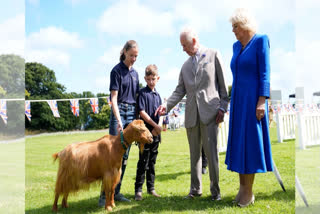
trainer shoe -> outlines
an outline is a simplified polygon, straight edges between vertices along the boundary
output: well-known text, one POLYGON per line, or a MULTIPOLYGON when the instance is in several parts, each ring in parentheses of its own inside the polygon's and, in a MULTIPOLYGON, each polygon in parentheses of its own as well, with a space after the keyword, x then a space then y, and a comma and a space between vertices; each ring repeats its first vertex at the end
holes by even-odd
POLYGON ((130 200, 124 197, 125 196, 120 193, 118 193, 118 194, 114 196, 114 200, 116 201, 125 202, 130 202, 130 200))
POLYGON ((104 207, 105 205, 105 199, 106 201, 105 193, 103 192, 101 192, 99 199, 98 205, 100 206, 98 207, 104 207))

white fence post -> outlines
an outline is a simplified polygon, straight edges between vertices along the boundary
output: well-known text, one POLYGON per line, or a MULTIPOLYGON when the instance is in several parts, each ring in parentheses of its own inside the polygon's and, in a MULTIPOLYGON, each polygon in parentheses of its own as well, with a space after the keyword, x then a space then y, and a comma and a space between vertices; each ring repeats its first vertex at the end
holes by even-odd
POLYGON ((298 131, 298 135, 299 135, 298 139, 298 143, 301 149, 305 149, 305 122, 303 117, 304 117, 302 113, 299 111, 297 114, 298 131))
POLYGON ((282 117, 278 111, 276 113, 277 132, 277 134, 278 142, 281 143, 283 142, 283 122, 282 117))

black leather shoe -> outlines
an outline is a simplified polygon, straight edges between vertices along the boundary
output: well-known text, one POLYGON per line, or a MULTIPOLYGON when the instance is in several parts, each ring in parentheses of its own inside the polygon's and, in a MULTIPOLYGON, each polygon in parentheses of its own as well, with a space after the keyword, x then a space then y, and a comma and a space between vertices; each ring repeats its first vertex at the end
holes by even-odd
POLYGON ((187 199, 194 199, 194 197, 199 197, 203 194, 196 194, 190 193, 184 198, 187 199))
POLYGON ((216 196, 212 196, 212 201, 221 201, 222 199, 221 200, 221 195, 220 194, 216 196))

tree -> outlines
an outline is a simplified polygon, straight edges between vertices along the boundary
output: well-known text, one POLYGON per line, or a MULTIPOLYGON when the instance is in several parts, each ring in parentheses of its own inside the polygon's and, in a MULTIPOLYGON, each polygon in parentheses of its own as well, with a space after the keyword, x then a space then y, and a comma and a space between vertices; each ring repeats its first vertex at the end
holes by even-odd
POLYGON ((232 86, 233 85, 229 85, 228 88, 228 94, 229 102, 231 100, 232 86))
MULTIPOLYGON (((79 106, 80 112, 79 117, 74 116, 70 108, 70 102, 66 101, 57 102, 60 115, 60 118, 55 118, 53 115, 49 106, 46 102, 32 102, 31 106, 32 122, 26 121, 26 127, 30 129, 38 130, 61 131, 84 128, 87 129, 103 129, 109 127, 110 108, 106 99, 99 99, 99 114, 94 114, 90 104, 90 100, 79 100, 79 106)), ((79 94, 74 92, 68 93, 65 92, 65 87, 57 82, 54 71, 39 63, 26 63, 26 85, 25 98, 29 100, 41 100, 64 99, 89 98, 96 97, 91 91, 85 91, 79 94)), ((96 96, 108 96, 105 94, 99 94, 96 96)))
POLYGON ((24 59, 19 56, 15 55, 0 55, 0 98, 22 98, 24 94, 25 82, 24 70, 25 62, 24 64, 24 59))
MULTIPOLYGON (((24 70, 24 59, 19 56, 15 55, 0 55, 0 99, 12 99, 23 98, 24 92, 25 81, 24 70)), ((20 137, 24 135, 24 101, 7 101, 7 117, 8 115, 7 126, 0 118, 0 135, 7 137, 20 137)))
MULTIPOLYGON (((89 115, 91 119, 88 122, 86 125, 86 129, 104 129, 109 127, 109 123, 111 111, 111 109, 108 103, 107 98, 101 98, 103 99, 99 99, 99 114, 95 114, 91 111, 89 115)), ((100 97, 104 97, 109 96, 108 94, 100 93, 98 93, 97 96, 100 97)))
MULTIPOLYGON (((73 98, 72 95, 65 93, 65 87, 57 82, 54 71, 39 63, 26 63, 25 70, 26 90, 30 95, 29 100, 39 100, 43 99, 47 100, 56 99, 73 98)), ((71 111, 69 102, 59 102, 57 103, 60 115, 60 118, 55 118, 53 115, 49 106, 46 102, 32 102, 31 105, 32 122, 26 121, 26 128, 38 130, 44 129, 45 130, 57 131, 68 130, 79 128, 79 118, 74 116, 71 111)))

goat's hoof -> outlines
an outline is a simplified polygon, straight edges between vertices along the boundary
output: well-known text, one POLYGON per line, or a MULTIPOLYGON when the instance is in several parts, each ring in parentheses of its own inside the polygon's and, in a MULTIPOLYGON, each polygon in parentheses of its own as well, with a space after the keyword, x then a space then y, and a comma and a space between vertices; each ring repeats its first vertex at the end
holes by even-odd
POLYGON ((107 206, 106 209, 107 211, 111 212, 112 211, 112 207, 111 206, 107 206))
POLYGON ((113 203, 111 204, 112 208, 116 207, 115 203, 113 203))
POLYGON ((57 212, 58 210, 57 206, 53 206, 52 210, 53 212, 57 212))
POLYGON ((68 208, 69 207, 68 204, 64 204, 63 203, 62 208, 68 208))

